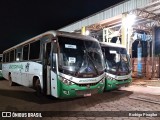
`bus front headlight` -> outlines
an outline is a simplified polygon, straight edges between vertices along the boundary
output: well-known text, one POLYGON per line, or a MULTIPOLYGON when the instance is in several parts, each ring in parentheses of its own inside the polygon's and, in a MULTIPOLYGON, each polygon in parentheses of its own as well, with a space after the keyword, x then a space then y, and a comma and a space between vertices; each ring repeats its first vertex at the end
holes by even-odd
POLYGON ((103 84, 104 82, 105 84, 105 77, 101 79, 99 83, 103 84))
POLYGON ((108 75, 107 79, 112 81, 113 79, 113 81, 116 80, 116 79, 109 76, 108 75))
POLYGON ((75 84, 73 82, 63 77, 59 76, 59 80, 66 85, 70 85, 75 84))

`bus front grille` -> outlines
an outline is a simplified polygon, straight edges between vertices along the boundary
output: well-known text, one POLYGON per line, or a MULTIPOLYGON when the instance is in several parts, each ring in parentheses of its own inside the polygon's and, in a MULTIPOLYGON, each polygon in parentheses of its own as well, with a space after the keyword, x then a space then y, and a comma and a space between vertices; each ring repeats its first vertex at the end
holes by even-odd
POLYGON ((81 87, 93 86, 99 84, 97 83, 91 83, 87 84, 75 84, 81 87))

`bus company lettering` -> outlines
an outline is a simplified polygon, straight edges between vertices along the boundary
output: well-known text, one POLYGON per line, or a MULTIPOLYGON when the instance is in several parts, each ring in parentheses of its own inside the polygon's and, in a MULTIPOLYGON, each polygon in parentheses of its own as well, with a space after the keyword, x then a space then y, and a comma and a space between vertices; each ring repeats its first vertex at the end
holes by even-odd
POLYGON ((20 65, 11 65, 10 64, 9 69, 23 69, 23 65, 22 64, 20 65))
POLYGON ((83 82, 96 82, 96 79, 87 79, 83 80, 80 80, 78 81, 82 83, 83 82))
POLYGON ((128 79, 129 78, 128 74, 127 76, 117 76, 118 79, 128 79))

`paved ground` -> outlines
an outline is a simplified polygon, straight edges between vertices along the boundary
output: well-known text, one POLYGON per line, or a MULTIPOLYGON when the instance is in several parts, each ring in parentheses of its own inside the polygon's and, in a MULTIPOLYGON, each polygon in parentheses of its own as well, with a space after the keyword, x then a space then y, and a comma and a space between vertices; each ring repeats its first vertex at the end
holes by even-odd
POLYGON ((132 85, 145 86, 149 86, 160 87, 160 78, 152 78, 152 80, 150 79, 144 78, 138 79, 140 78, 133 78, 132 81, 133 79, 132 85))
POLYGON ((120 88, 120 90, 130 91, 136 93, 141 93, 155 95, 160 95, 160 87, 150 86, 144 86, 132 85, 132 86, 120 88))
MULTIPOLYGON (((147 92, 143 92, 141 91, 145 91, 143 86, 138 93, 138 91, 134 92, 134 90, 137 90, 136 86, 132 86, 132 91, 130 87, 121 89, 121 90, 109 92, 105 92, 102 94, 98 94, 90 97, 82 98, 71 99, 65 100, 61 100, 50 97, 43 96, 39 97, 35 95, 34 90, 21 86, 17 86, 9 87, 8 82, 7 80, 0 80, 0 111, 21 111, 19 112, 26 111, 65 111, 68 116, 69 115, 73 117, 57 117, 37 118, 37 120, 42 119, 51 120, 49 119, 56 120, 62 120, 60 119, 69 120, 86 120, 90 119, 97 120, 113 120, 111 119, 118 120, 125 120, 129 119, 133 120, 154 119, 159 120, 160 118, 156 117, 128 117, 129 112, 122 112, 125 111, 133 111, 130 113, 137 113, 139 111, 146 111, 145 113, 149 113, 148 111, 160 111, 160 95, 148 94, 148 90, 147 92), (80 112, 72 112, 75 114, 72 114, 66 111, 68 111, 82 111, 80 112), (105 111, 112 111, 110 112, 103 112, 105 111), (124 116, 122 117, 117 117, 119 116, 124 116), (85 117, 85 116, 89 116, 90 117, 85 117), (116 117, 114 117, 115 114, 116 117), (111 117, 106 117, 109 116, 111 117)), ((49 112, 47 113, 52 113, 52 115, 58 115, 59 113, 53 112, 49 112)), ((27 119, 31 120, 36 118, 24 118, 22 119, 27 119)), ((6 120, 6 118, 0 118, 0 120, 6 120)), ((22 118, 16 118, 16 120, 21 120, 22 118)), ((153 89, 149 90, 153 92, 153 89)), ((61 113, 65 113, 65 112, 61 112, 61 113)), ((135 115, 137 114, 133 114, 131 115, 135 115)))

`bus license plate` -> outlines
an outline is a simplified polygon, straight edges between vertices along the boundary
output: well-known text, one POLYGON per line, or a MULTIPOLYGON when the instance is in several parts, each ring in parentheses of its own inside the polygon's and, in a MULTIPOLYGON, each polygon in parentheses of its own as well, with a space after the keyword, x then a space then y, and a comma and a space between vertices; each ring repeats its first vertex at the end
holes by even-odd
POLYGON ((84 94, 84 98, 85 97, 91 96, 91 93, 87 93, 89 94, 84 94))

